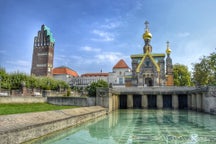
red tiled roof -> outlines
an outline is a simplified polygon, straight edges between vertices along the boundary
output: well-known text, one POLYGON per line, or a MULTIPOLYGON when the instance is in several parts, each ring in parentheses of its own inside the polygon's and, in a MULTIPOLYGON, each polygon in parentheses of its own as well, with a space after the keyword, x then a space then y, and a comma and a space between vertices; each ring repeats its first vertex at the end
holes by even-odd
POLYGON ((95 77, 104 76, 108 76, 108 73, 85 73, 87 74, 82 74, 81 77, 95 77))
POLYGON ((122 59, 120 60, 119 60, 117 64, 113 67, 113 69, 120 68, 129 68, 125 61, 122 59))
POLYGON ((74 77, 78 77, 79 76, 76 71, 73 70, 69 68, 65 67, 56 67, 58 68, 54 68, 53 71, 54 76, 56 73, 56 75, 59 74, 66 74, 70 75, 74 77))

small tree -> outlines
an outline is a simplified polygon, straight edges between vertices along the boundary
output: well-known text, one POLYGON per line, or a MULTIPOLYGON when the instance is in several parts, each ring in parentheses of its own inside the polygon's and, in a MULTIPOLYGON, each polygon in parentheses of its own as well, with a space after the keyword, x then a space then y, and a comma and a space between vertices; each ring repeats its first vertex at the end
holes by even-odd
POLYGON ((104 88, 108 88, 108 83, 106 81, 102 80, 98 80, 97 82, 94 82, 90 84, 87 88, 88 94, 90 97, 96 97, 96 88, 100 87, 104 88))
POLYGON ((174 81, 174 85, 177 86, 191 86, 192 82, 191 84, 191 75, 189 71, 188 72, 188 67, 184 65, 180 64, 175 64, 173 67, 174 81))

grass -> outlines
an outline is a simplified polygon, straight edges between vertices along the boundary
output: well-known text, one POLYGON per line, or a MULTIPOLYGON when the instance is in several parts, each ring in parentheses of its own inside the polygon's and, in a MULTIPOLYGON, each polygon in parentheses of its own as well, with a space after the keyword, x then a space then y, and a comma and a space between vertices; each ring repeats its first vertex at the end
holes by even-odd
POLYGON ((16 114, 20 113, 37 112, 45 111, 56 110, 64 109, 77 108, 77 106, 64 106, 54 105, 46 103, 31 103, 29 104, 25 103, 17 104, 19 103, 15 103, 11 104, 0 104, 0 115, 16 114))

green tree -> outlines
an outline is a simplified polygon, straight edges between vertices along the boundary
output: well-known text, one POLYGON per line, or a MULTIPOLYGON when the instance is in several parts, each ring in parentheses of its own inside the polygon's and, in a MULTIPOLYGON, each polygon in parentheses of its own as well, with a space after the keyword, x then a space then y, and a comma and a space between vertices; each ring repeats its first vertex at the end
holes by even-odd
POLYGON ((108 83, 106 81, 102 80, 98 80, 97 82, 94 82, 90 84, 87 88, 88 94, 90 97, 96 97, 96 88, 100 87, 104 88, 108 88, 108 83))
POLYGON ((189 71, 188 72, 188 67, 184 65, 180 64, 175 64, 173 67, 174 81, 174 85, 177 86, 191 86, 192 82, 191 84, 191 75, 189 71))
POLYGON ((193 81, 195 84, 196 85, 216 85, 216 53, 214 52, 212 53, 208 56, 202 56, 204 57, 200 58, 200 62, 193 64, 193 81))

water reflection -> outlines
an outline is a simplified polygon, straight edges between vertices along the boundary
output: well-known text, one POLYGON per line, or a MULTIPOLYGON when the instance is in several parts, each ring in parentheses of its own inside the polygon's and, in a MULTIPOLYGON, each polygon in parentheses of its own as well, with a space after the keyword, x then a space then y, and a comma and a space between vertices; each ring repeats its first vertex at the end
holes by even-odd
POLYGON ((216 128, 216 116, 190 111, 164 110, 120 110, 114 112, 108 116, 102 117, 93 121, 86 123, 81 126, 75 128, 69 129, 53 134, 31 143, 60 144, 74 143, 78 144, 87 143, 104 143, 122 144, 129 143, 181 143, 188 144, 203 143, 207 143, 212 144, 216 142, 216 136, 215 138, 216 128))

